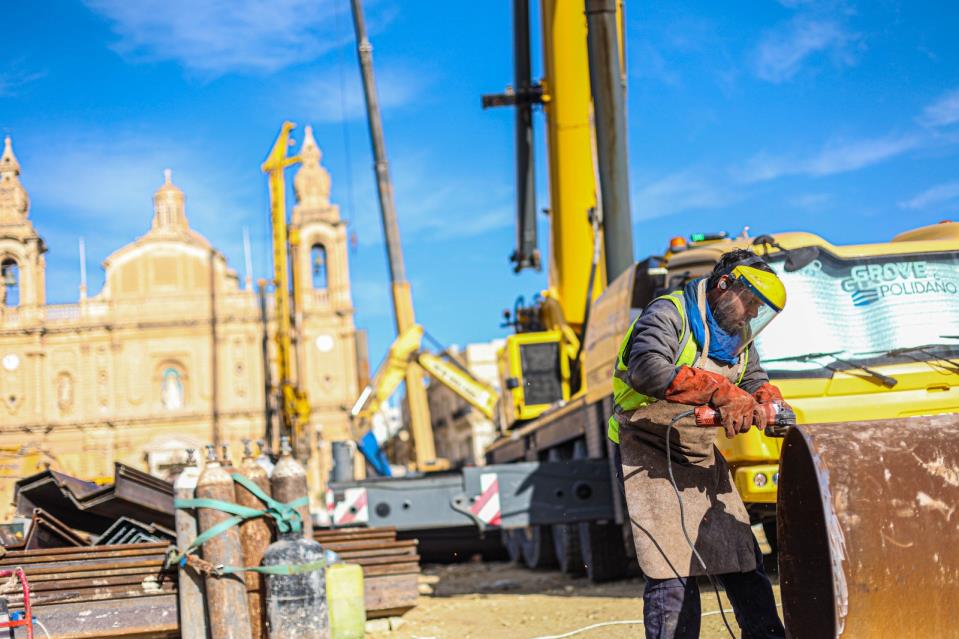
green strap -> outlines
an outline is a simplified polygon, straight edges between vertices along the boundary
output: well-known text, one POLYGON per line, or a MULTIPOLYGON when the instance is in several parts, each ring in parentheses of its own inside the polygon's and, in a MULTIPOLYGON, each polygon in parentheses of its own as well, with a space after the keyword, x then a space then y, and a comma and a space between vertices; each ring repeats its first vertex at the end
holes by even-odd
POLYGON ((304 496, 289 503, 279 502, 268 495, 258 486, 246 477, 238 473, 232 473, 232 478, 267 506, 267 511, 279 522, 289 523, 291 532, 297 532, 302 529, 302 517, 297 509, 308 504, 308 497, 304 496))
MULTIPOLYGON (((181 563, 188 554, 200 547, 207 541, 246 520, 266 516, 272 517, 276 522, 279 532, 284 533, 290 532, 294 533, 302 531, 302 517, 297 509, 308 504, 308 497, 305 496, 288 503, 279 502, 268 495, 254 483, 242 475, 234 473, 231 478, 250 492, 266 505, 266 509, 260 510, 231 502, 207 498, 183 499, 174 499, 174 506, 179 509, 202 508, 214 509, 234 515, 198 535, 185 550, 171 553, 170 563, 181 563)), ((298 574, 295 572, 272 572, 264 567, 239 568, 235 567, 224 567, 223 571, 241 572, 247 570, 269 574, 298 574)), ((307 572, 316 568, 311 568, 302 572, 307 572)))
POLYGON ((232 517, 219 523, 207 530, 197 536, 185 551, 179 554, 184 557, 194 550, 201 547, 203 543, 224 532, 230 528, 242 522, 244 518, 236 517, 232 517))
POLYGON ((235 503, 207 498, 196 498, 194 499, 175 499, 174 506, 181 509, 196 508, 205 508, 218 510, 239 516, 243 519, 255 518, 269 513, 265 511, 244 506, 235 503))
POLYGON ((275 575, 292 575, 301 574, 314 571, 323 568, 326 564, 325 559, 297 565, 285 564, 266 566, 242 567, 224 566, 217 568, 223 574, 234 574, 244 572, 254 572, 262 574, 275 575))

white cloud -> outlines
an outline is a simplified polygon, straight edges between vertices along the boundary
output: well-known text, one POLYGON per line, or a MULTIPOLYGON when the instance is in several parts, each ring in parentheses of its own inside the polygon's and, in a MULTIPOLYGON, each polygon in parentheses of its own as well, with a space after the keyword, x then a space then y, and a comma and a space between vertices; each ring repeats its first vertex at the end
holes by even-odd
POLYGON ((797 208, 808 210, 819 210, 829 205, 833 199, 832 195, 827 193, 804 193, 792 199, 792 205, 797 208))
POLYGON ((959 201, 959 181, 952 181, 932 187, 916 195, 910 199, 899 203, 899 207, 907 209, 923 209, 935 204, 936 205, 951 203, 959 201))
POLYGON ((18 95, 20 91, 23 87, 44 77, 47 72, 39 71, 29 71, 23 68, 22 61, 16 61, 6 66, 8 67, 0 73, 0 97, 10 97, 18 95))
POLYGON ((955 89, 942 96, 936 101, 926 107, 919 119, 920 123, 926 126, 935 127, 951 125, 959 122, 959 89, 955 89))
POLYGON ((344 10, 346 4, 332 0, 180 0, 84 0, 88 7, 108 19, 119 38, 114 48, 123 55, 148 61, 173 60, 192 71, 213 76, 229 72, 272 72, 290 65, 314 59, 325 52, 344 43, 348 39, 350 19, 344 10))
POLYGON ((907 135, 905 136, 888 136, 880 138, 866 139, 828 144, 818 155, 809 161, 806 171, 811 175, 822 176, 853 171, 885 161, 917 148, 923 143, 919 136, 907 135))
POLYGON ((850 66, 856 62, 856 51, 860 44, 860 36, 851 32, 837 20, 830 18, 814 18, 804 15, 794 17, 785 25, 767 32, 762 38, 756 50, 754 62, 755 72, 760 79, 775 83, 780 83, 790 80, 799 73, 805 63, 818 54, 828 54, 837 66, 850 66))
MULTIPOLYGON (((23 180, 36 204, 71 212, 87 220, 108 223, 115 228, 148 230, 152 212, 152 195, 163 182, 163 169, 172 168, 174 182, 184 190, 187 200, 187 214, 192 222, 215 227, 220 216, 257 192, 255 188, 243 186, 245 176, 234 174, 231 162, 196 152, 203 144, 188 144, 148 132, 131 130, 101 134, 91 131, 83 135, 32 139, 43 144, 44 153, 35 153, 34 161, 24 167, 23 180)), ((259 176, 255 163, 251 164, 248 172, 259 176)))
POLYGON ((817 153, 811 156, 803 157, 776 156, 763 152, 755 155, 746 161, 743 165, 732 170, 733 175, 745 183, 763 182, 791 175, 802 175, 819 177, 849 172, 880 163, 921 147, 927 141, 916 135, 890 135, 884 137, 845 141, 835 141, 828 143, 817 153))
MULTIPOLYGON (((163 182, 163 168, 173 169, 173 180, 186 194, 186 211, 191 227, 206 236, 215 247, 227 256, 233 269, 243 270, 242 225, 249 225, 254 249, 255 275, 265 274, 269 267, 268 235, 262 177, 255 163, 247 165, 202 152, 207 147, 197 140, 191 145, 143 130, 100 131, 90 130, 80 135, 45 130, 41 136, 27 136, 13 140, 23 169, 22 180, 31 197, 31 219, 51 250, 50 260, 75 255, 78 236, 86 238, 92 294, 100 273, 96 266, 111 253, 149 231, 153 214, 152 195, 163 182)), ((51 298, 63 297, 63 282, 48 281, 51 298)))
POLYGON ((634 195, 634 208, 639 219, 647 219, 669 215, 683 211, 709 209, 725 206, 741 198, 742 194, 719 184, 709 176, 695 169, 684 169, 645 183, 638 188, 634 195))
MULTIPOLYGON (((366 109, 359 76, 351 70, 330 70, 311 77, 294 90, 295 99, 309 115, 311 121, 323 123, 362 119, 366 117, 366 109)), ((408 105, 421 95, 432 80, 431 73, 422 69, 414 71, 401 67, 385 65, 377 68, 376 76, 377 90, 380 108, 384 111, 408 105)))
POLYGON ((637 62, 634 66, 634 74, 637 78, 657 80, 674 87, 680 86, 682 82, 680 75, 667 63, 665 58, 657 49, 647 42, 640 41, 639 46, 640 52, 635 57, 637 62))
MULTIPOLYGON (((514 205, 512 185, 492 183, 482 175, 476 175, 439 165, 436 158, 424 153, 405 157, 391 165, 400 232, 404 242, 472 237, 513 225, 514 205)), ((358 240, 361 245, 381 244, 383 239, 375 188, 369 168, 365 165, 357 187, 355 211, 351 224, 354 229, 359 229, 358 240)))

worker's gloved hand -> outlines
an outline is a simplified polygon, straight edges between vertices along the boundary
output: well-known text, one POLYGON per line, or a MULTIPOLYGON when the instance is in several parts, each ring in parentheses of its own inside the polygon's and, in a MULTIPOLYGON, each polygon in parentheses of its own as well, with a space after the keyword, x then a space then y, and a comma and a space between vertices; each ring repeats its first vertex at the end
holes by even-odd
POLYGON ((732 385, 721 375, 708 371, 687 366, 681 366, 672 382, 665 392, 664 397, 667 401, 690 405, 705 405, 710 404, 713 397, 718 390, 724 386, 732 385))
POLYGON ((692 405, 709 405, 718 410, 728 437, 733 437, 736 433, 748 431, 753 424, 765 429, 766 421, 765 414, 750 394, 733 384, 720 374, 683 365, 666 391, 663 398, 668 401, 692 405))
POLYGON ((763 404, 777 402, 785 404, 783 397, 778 387, 768 382, 758 388, 753 394, 753 396, 757 403, 763 404))
POLYGON ((757 403, 762 404, 777 403, 791 410, 793 410, 784 399, 778 387, 767 382, 753 393, 753 397, 757 403))
POLYGON ((765 429, 766 423, 765 414, 754 398, 747 392, 725 380, 727 384, 715 393, 710 404, 720 412, 722 425, 726 432, 727 437, 732 438, 738 433, 747 433, 754 424, 761 429, 765 429))

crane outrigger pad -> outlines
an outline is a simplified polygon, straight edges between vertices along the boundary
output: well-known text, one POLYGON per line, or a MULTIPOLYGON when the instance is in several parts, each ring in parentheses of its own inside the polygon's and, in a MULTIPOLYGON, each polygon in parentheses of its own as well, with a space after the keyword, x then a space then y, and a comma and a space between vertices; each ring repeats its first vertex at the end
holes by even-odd
POLYGON ((955 605, 959 596, 959 414, 884 420, 796 426, 787 434, 782 454, 778 509, 780 579, 787 635, 795 639, 837 637, 942 637, 955 635, 955 605))

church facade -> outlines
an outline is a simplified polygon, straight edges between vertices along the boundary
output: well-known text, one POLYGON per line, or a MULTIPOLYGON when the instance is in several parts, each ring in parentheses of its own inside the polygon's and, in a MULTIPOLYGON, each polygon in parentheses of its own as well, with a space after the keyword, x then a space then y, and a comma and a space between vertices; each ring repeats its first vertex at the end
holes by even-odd
MULTIPOLYGON (((29 196, 20 181, 21 170, 8 136, 0 162, 0 499, 7 519, 13 484, 18 478, 48 467, 91 481, 112 477, 114 461, 129 464, 160 476, 183 461, 183 450, 211 443, 229 444, 233 460, 238 462, 242 439, 261 440, 267 431, 267 369, 275 385, 272 300, 268 298, 266 324, 249 274, 243 283, 222 254, 188 224, 185 193, 174 185, 169 170, 153 198, 153 217, 145 234, 106 257, 104 287, 89 298, 82 286, 78 303, 46 305, 44 242, 31 224, 29 196)), ((309 432, 313 451, 309 468, 315 500, 330 470, 330 442, 349 438, 349 409, 357 396, 359 361, 351 298, 346 230, 337 206, 330 202, 330 176, 320 163, 320 151, 308 126, 300 152, 303 161, 294 178, 296 201, 291 220, 291 267, 297 280, 295 373, 308 394, 312 410, 309 432)))

